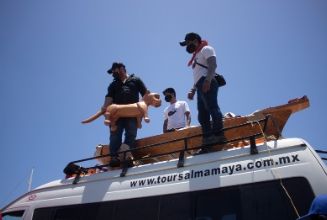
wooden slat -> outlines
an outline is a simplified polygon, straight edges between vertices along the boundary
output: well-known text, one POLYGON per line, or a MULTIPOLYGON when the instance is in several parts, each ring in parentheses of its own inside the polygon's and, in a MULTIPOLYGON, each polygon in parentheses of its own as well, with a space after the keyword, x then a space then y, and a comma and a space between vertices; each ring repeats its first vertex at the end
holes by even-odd
MULTIPOLYGON (((271 118, 268 122, 265 132, 267 140, 277 139, 282 131, 287 121, 291 114, 309 107, 309 99, 304 95, 302 98, 292 99, 286 104, 257 111, 253 115, 228 118, 224 118, 224 128, 227 128, 247 123, 248 122, 252 122, 252 124, 237 128, 228 130, 225 131, 225 135, 228 140, 231 140, 252 135, 257 133, 261 133, 264 125, 262 121, 259 126, 259 124, 255 122, 270 114, 271 118)), ((200 137, 189 138, 190 137, 202 134, 200 125, 198 126, 171 132, 152 136, 136 140, 136 144, 137 148, 155 144, 162 143, 162 145, 145 149, 141 149, 133 153, 134 157, 138 159, 144 158, 155 155, 184 149, 184 141, 181 140, 171 143, 163 143, 171 141, 178 139, 188 138, 187 142, 189 148, 201 146, 202 138, 200 137)), ((235 141, 223 146, 219 145, 214 146, 213 149, 218 150, 229 148, 248 146, 249 142, 245 140, 243 141, 235 141)), ((167 160, 178 157, 178 155, 167 155, 154 159, 143 159, 142 161, 145 163, 167 160)), ((103 144, 104 148, 101 155, 109 154, 108 145, 104 145, 103 144)), ((102 163, 105 164, 109 162, 109 158, 100 158, 102 163)), ((256 139, 256 143, 261 143, 265 140, 261 137, 256 139)))

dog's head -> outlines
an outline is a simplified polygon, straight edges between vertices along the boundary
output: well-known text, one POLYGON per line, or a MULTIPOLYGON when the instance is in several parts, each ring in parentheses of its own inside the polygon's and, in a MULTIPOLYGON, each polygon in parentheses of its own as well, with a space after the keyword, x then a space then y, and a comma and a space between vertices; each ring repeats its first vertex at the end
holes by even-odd
POLYGON ((155 107, 159 107, 161 106, 161 102, 160 95, 157 93, 150 93, 145 95, 144 94, 143 100, 144 98, 144 102, 149 106, 150 105, 155 107))

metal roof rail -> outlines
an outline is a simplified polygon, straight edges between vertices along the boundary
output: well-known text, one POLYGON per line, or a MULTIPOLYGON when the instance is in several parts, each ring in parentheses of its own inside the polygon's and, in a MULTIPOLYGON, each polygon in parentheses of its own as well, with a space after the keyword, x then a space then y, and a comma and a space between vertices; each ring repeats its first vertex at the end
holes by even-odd
MULTIPOLYGON (((158 143, 152 144, 137 148, 118 152, 119 156, 122 153, 124 160, 120 162, 122 163, 122 171, 120 175, 121 177, 125 176, 131 163, 135 162, 139 163, 146 159, 155 158, 174 154, 178 154, 178 160, 177 167, 184 167, 185 157, 188 155, 193 155, 189 152, 200 149, 204 147, 208 147, 216 145, 224 145, 232 142, 248 140, 250 144, 250 154, 258 154, 258 150, 256 144, 256 138, 261 137, 265 137, 264 133, 267 127, 267 124, 269 119, 273 120, 273 126, 279 127, 274 122, 271 115, 265 115, 264 118, 256 120, 255 122, 259 124, 261 129, 261 123, 263 123, 263 127, 260 132, 249 135, 236 138, 217 143, 214 142, 209 144, 192 147, 188 147, 188 140, 197 137, 202 136, 202 134, 199 134, 191 136, 158 143), (155 154, 156 155, 148 155, 142 158, 126 159, 126 154, 155 147, 159 147, 164 144, 176 142, 178 141, 184 141, 184 148, 180 150, 175 150, 167 152, 155 154)), ((100 155, 102 156, 91 157, 83 159, 70 162, 68 164, 64 169, 64 174, 65 172, 67 178, 74 176, 75 178, 72 184, 77 184, 79 180, 81 175, 85 175, 89 173, 90 170, 102 169, 108 166, 110 164, 97 165, 89 167, 83 167, 76 164, 87 161, 93 160, 104 157, 110 157, 114 155, 110 154, 100 155)), ((228 127, 223 128, 223 132, 224 131, 230 130, 249 125, 249 124, 253 124, 254 121, 249 121, 248 122, 234 126, 228 127)), ((282 136, 279 130, 278 131, 279 133, 277 138, 282 136)))

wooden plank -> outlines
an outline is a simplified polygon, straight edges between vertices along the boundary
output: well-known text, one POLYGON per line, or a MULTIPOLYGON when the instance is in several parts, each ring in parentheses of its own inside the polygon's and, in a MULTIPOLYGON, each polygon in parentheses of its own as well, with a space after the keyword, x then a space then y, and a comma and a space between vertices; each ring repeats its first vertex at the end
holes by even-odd
MULTIPOLYGON (((286 104, 257 111, 253 114, 248 116, 243 116, 228 118, 224 118, 224 128, 228 128, 251 122, 251 124, 233 129, 227 129, 225 132, 226 139, 231 140, 252 135, 263 132, 264 122, 259 123, 257 121, 264 118, 268 115, 271 117, 268 121, 266 129, 264 134, 267 140, 271 140, 278 139, 290 115, 305 108, 309 107, 309 99, 304 95, 302 98, 292 99, 286 104)), ((183 139, 187 139, 188 148, 200 147, 202 140, 202 136, 192 137, 194 136, 202 134, 201 127, 197 126, 176 131, 143 138, 136 140, 136 147, 140 148, 151 145, 160 144, 160 145, 137 150, 133 154, 136 159, 142 159, 143 163, 148 163, 167 160, 175 158, 178 158, 178 154, 168 154, 171 152, 184 149, 185 144, 183 139), (152 159, 147 159, 147 157, 159 154, 163 154, 167 152, 167 155, 152 159)), ((219 145, 212 146, 214 150, 227 149, 237 147, 244 147, 250 143, 246 140, 242 141, 235 141, 223 146, 219 145)), ((103 145, 104 147, 100 155, 104 155, 109 153, 109 149, 108 145, 103 145)), ((101 163, 106 164, 109 162, 109 157, 101 158, 101 163)), ((256 139, 256 143, 262 143, 265 139, 261 137, 256 139)), ((187 152, 190 154, 194 152, 187 152)))

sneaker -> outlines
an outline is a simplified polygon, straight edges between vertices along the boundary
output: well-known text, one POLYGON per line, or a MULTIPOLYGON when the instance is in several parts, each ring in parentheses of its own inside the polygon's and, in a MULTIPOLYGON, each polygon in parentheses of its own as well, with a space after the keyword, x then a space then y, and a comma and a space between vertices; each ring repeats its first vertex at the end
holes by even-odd
POLYGON ((120 159, 119 161, 118 157, 112 157, 109 164, 110 167, 119 167, 120 165, 120 159))
POLYGON ((199 155, 208 153, 211 151, 206 147, 202 148, 199 150, 199 151, 194 154, 195 155, 199 155))
POLYGON ((128 167, 129 167, 129 168, 134 166, 134 164, 132 160, 128 158, 126 162, 128 167))
POLYGON ((208 137, 203 137, 203 139, 202 144, 205 145, 209 145, 215 143, 215 141, 214 136, 210 136, 208 137))
POLYGON ((218 135, 212 135, 212 136, 204 138, 203 141, 203 145, 217 144, 221 144, 227 141, 224 135, 216 136, 218 135))

